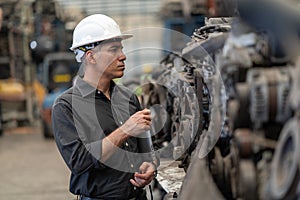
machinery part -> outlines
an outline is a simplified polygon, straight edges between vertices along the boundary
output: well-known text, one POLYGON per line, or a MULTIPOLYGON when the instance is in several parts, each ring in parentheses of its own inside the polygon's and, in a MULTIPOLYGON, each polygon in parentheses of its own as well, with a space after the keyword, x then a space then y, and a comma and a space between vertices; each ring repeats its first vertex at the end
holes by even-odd
POLYGON ((213 60, 211 56, 223 47, 228 35, 227 33, 230 29, 229 22, 225 20, 222 24, 217 24, 207 25, 195 31, 193 37, 193 41, 186 46, 182 51, 183 58, 188 61, 192 63, 196 66, 196 70, 200 69, 203 83, 202 91, 202 102, 201 106, 204 108, 202 114, 201 119, 206 120, 206 124, 210 124, 207 127, 202 124, 202 129, 206 129, 205 134, 201 134, 200 142, 202 146, 198 155, 200 159, 201 158, 205 157, 213 147, 216 143, 222 131, 223 126, 225 121, 226 107, 226 100, 225 89, 222 80, 213 60), (208 116, 209 117, 205 118, 205 109, 206 105, 203 105, 206 103, 205 98, 205 91, 207 91, 209 95, 209 111, 208 116))
POLYGON ((212 200, 210 199, 219 200, 224 199, 224 198, 214 181, 212 176, 208 168, 206 159, 199 159, 198 156, 201 145, 199 142, 194 152, 191 157, 191 164, 190 164, 188 169, 179 194, 179 199, 197 200, 200 199, 207 200, 212 200))
POLYGON ((182 162, 180 166, 187 169, 191 154, 194 150, 199 142, 203 127, 208 127, 209 111, 210 99, 207 87, 204 85, 202 72, 200 68, 195 69, 195 67, 189 63, 188 63, 178 55, 174 55, 170 54, 162 63, 163 69, 156 78, 156 80, 147 80, 151 83, 147 84, 143 83, 143 89, 142 102, 145 107, 150 107, 154 104, 160 104, 165 108, 168 114, 168 119, 164 126, 163 131, 166 134, 157 134, 154 138, 154 144, 158 144, 159 148, 165 143, 162 139, 168 139, 173 149, 173 158, 182 162))
POLYGON ((283 199, 293 199, 297 189, 297 183, 299 186, 300 174, 300 153, 300 128, 299 126, 300 122, 299 118, 293 118, 287 122, 282 131, 280 135, 278 145, 274 155, 271 167, 270 184, 270 189, 271 197, 276 200, 283 199))
POLYGON ((101 41, 115 38, 126 39, 132 37, 132 35, 130 34, 122 34, 118 25, 113 19, 107 16, 100 14, 95 14, 90 16, 89 16, 80 21, 78 25, 75 28, 73 34, 73 41, 72 46, 70 49, 74 51, 77 48, 86 45, 101 41))
POLYGON ((254 3, 253 1, 249 0, 237 0, 238 10, 239 15, 246 23, 250 25, 254 28, 258 30, 262 30, 267 31, 271 38, 270 45, 272 54, 267 57, 273 61, 278 60, 286 62, 290 60, 292 55, 299 43, 294 40, 287 41, 286 39, 292 35, 296 33, 299 40, 300 27, 299 18, 299 12, 293 9, 297 6, 292 7, 288 4, 292 1, 280 1, 272 3, 268 0, 262 0, 258 3, 254 3), (268 8, 267 10, 264 8, 268 8))
MULTIPOLYGON (((142 96, 140 98, 142 107, 147 108, 152 108, 151 115, 153 116, 152 123, 152 131, 153 135, 152 137, 154 148, 159 149, 166 147, 167 147, 171 139, 170 136, 170 117, 169 110, 170 112, 170 107, 167 100, 168 91, 165 87, 154 82, 151 77, 145 76, 141 83, 142 96)), ((161 155, 162 157, 166 156, 171 153, 165 148, 164 151, 161 151, 161 155)), ((137 83, 140 84, 140 82, 137 83)))
POLYGON ((239 164, 238 181, 238 186, 237 184, 238 189, 238 193, 241 198, 245 200, 256 200, 258 199, 257 194, 257 189, 256 170, 254 164, 251 160, 246 159, 244 160, 240 160, 239 164))
MULTIPOLYGON (((198 101, 195 90, 194 89, 190 84, 190 86, 186 85, 186 86, 182 85, 181 90, 182 99, 180 101, 180 110, 179 133, 178 137, 182 137, 182 139, 184 143, 184 149, 186 149, 190 148, 190 151, 193 151, 196 146, 191 149, 190 147, 195 139, 197 133, 199 128, 199 124, 200 120, 199 115, 199 108, 198 101)), ((180 83, 179 86, 180 88, 180 83)))
MULTIPOLYGON (((206 156, 208 152, 212 150, 218 139, 224 122, 225 106, 225 91, 219 75, 209 54, 212 54, 223 46, 228 34, 222 33, 229 30, 229 25, 223 26, 213 25, 217 27, 212 30, 208 27, 204 34, 209 38, 209 34, 213 34, 217 30, 216 36, 207 42, 200 43, 196 39, 183 50, 182 56, 171 54, 164 60, 161 63, 164 68, 154 81, 151 84, 144 88, 142 100, 147 104, 143 107, 148 107, 154 103, 165 104, 169 114, 170 123, 170 127, 164 130, 170 130, 170 139, 174 148, 173 155, 175 159, 183 161, 181 166, 189 165, 186 162, 200 140, 202 144, 202 157, 206 156), (164 97, 167 101, 161 102, 162 98, 158 95, 159 85, 166 88, 164 97), (205 136, 201 137, 203 129, 207 130, 205 136), (214 100, 215 106, 211 110, 212 99, 214 100), (205 59, 200 64, 196 59, 205 59), (199 52, 202 52, 200 58, 199 57, 199 52), (214 95, 213 99, 210 94, 214 95), (211 112, 213 113, 211 118, 211 112)), ((154 144, 160 138, 155 138, 154 144)))
POLYGON ((273 151, 264 151, 262 155, 262 159, 256 164, 256 168, 258 176, 257 175, 258 183, 258 191, 259 199, 270 199, 269 185, 270 174, 271 168, 271 164, 273 156, 273 151))
MULTIPOLYGON (((211 24, 204 26, 196 30, 193 34, 193 39, 197 41, 197 40, 202 39, 207 39, 213 35, 217 33, 225 33, 230 31, 231 29, 230 25, 220 24, 211 24)), ((224 18, 223 24, 224 23, 228 23, 224 18)))
POLYGON ((238 164, 239 160, 238 155, 238 150, 234 142, 230 147, 230 151, 226 156, 222 155, 221 149, 223 151, 218 145, 218 142, 217 144, 214 148, 208 155, 208 164, 210 168, 210 171, 215 181, 215 183, 218 187, 225 199, 237 199, 238 194, 237 189, 239 183, 238 180, 238 164))
POLYGON ((291 111, 288 102, 288 94, 289 96, 291 86, 290 81, 289 69, 287 68, 271 68, 267 69, 261 68, 250 69, 247 74, 247 82, 250 86, 250 113, 251 119, 254 124, 255 128, 261 128, 262 124, 269 121, 273 122, 284 123, 291 115, 291 111))
POLYGON ((278 143, 274 140, 266 138, 261 134, 264 132, 253 132, 249 129, 236 129, 234 132, 234 139, 233 139, 237 146, 239 151, 239 157, 244 158, 251 158, 254 153, 260 149, 275 149, 277 144, 278 143))
POLYGON ((228 168, 227 167, 230 166, 229 171, 230 169, 229 178, 226 177, 226 172, 225 174, 225 178, 230 180, 226 182, 230 182, 231 193, 233 198, 237 198, 238 193, 237 189, 238 185, 238 179, 237 175, 238 171, 237 169, 239 160, 239 153, 237 148, 235 144, 232 144, 230 147, 230 155, 226 156, 230 158, 230 162, 226 162, 226 157, 224 160, 226 165, 226 169, 228 170, 228 168), (230 163, 230 165, 227 164, 230 163))
POLYGON ((224 183, 224 164, 223 157, 222 157, 220 149, 217 147, 215 147, 212 152, 213 156, 213 159, 212 157, 209 164, 210 166, 210 170, 217 184, 218 185, 222 185, 220 184, 224 183))
POLYGON ((0 59, 1 70, 0 71, 1 77, 0 92, 2 123, 4 129, 9 126, 24 125, 31 125, 36 127, 39 123, 38 105, 36 99, 36 95, 34 92, 35 70, 35 66, 32 60, 31 53, 29 46, 30 41, 34 34, 34 15, 32 7, 33 2, 23 1, 1 1, 0 6, 3 10, 3 22, 0 34, 2 39, 0 43, 1 48, 0 59))
POLYGON ((198 140, 197 136, 199 128, 200 121, 199 110, 200 105, 198 105, 197 95, 192 82, 192 75, 187 72, 180 73, 176 84, 177 88, 176 91, 178 92, 176 96, 173 100, 173 109, 174 113, 173 118, 173 127, 176 128, 172 141, 174 148, 174 156, 176 155, 175 159, 183 160, 182 166, 185 167, 187 166, 185 162, 186 160, 186 155, 190 155, 190 154, 195 148, 197 144, 198 140))
MULTIPOLYGON (((292 75, 292 86, 290 94, 290 98, 289 99, 291 106, 294 109, 292 110, 296 110, 300 111, 300 94, 299 90, 300 86, 300 67, 296 67, 298 68, 294 68, 291 73, 292 75)), ((299 57, 296 62, 296 66, 300 66, 300 57, 299 57)))
MULTIPOLYGON (((233 90, 235 90, 234 95, 232 98, 236 98, 237 96, 237 99, 229 101, 228 111, 229 113, 229 117, 232 121, 233 125, 232 124, 232 129, 245 128, 250 128, 251 126, 251 120, 249 110, 250 99, 249 98, 249 86, 247 83, 243 82, 238 82, 233 90)), ((230 85, 229 88, 231 88, 230 85)))
POLYGON ((224 182, 229 180, 228 177, 229 177, 227 172, 229 172, 232 168, 227 166, 231 164, 229 163, 224 163, 226 162, 221 154, 220 148, 218 147, 214 147, 214 148, 207 157, 211 157, 209 163, 209 167, 212 177, 213 177, 216 184, 224 196, 229 197, 227 195, 230 190, 230 189, 227 188, 230 187, 230 182, 228 185, 228 182, 224 182), (224 185, 229 186, 227 187, 223 187, 225 186, 224 185))
POLYGON ((224 166, 224 179, 223 183, 220 184, 219 187, 222 192, 222 193, 226 198, 227 199, 232 199, 236 193, 236 175, 237 177, 236 170, 237 172, 236 167, 232 161, 232 154, 230 154, 223 158, 224 166))
POLYGON ((202 121, 201 114, 199 110, 199 97, 202 98, 201 94, 203 90, 202 86, 199 82, 202 82, 201 74, 198 73, 199 81, 197 82, 197 91, 195 91, 194 75, 193 66, 183 62, 176 62, 175 60, 181 59, 177 54, 177 57, 168 56, 168 58, 161 63, 164 68, 154 81, 150 79, 145 82, 142 82, 142 103, 144 107, 151 107, 157 104, 161 105, 166 111, 166 119, 163 123, 160 121, 156 122, 154 121, 155 134, 153 143, 159 148, 165 147, 165 141, 170 142, 173 149, 173 158, 182 161, 181 166, 186 168, 188 165, 190 153, 194 150, 197 145, 200 135, 202 131, 202 121), (175 62, 170 65, 170 59, 175 62), (176 66, 179 64, 183 64, 183 66, 176 66), (156 125, 161 128, 157 129, 156 130, 156 125))
POLYGON ((23 101, 25 98, 25 88, 23 84, 19 81, 15 79, 7 79, 3 80, 0 80, 0 99, 6 101, 23 101))
POLYGON ((209 106, 206 102, 205 99, 207 96, 204 91, 204 85, 202 75, 200 69, 196 69, 194 70, 193 71, 194 75, 194 79, 193 81, 196 94, 198 107, 199 111, 198 115, 199 118, 198 127, 195 140, 194 139, 193 146, 194 146, 192 150, 194 150, 194 147, 196 147, 202 133, 203 127, 205 126, 204 111, 207 110, 208 110, 209 106))
POLYGON ((270 52, 268 45, 269 38, 265 35, 261 33, 254 33, 248 25, 243 23, 240 19, 234 18, 232 25, 231 33, 229 34, 228 38, 225 43, 223 50, 223 55, 226 59, 227 66, 233 65, 238 66, 241 68, 249 68, 256 65, 266 66, 270 66, 270 62, 268 58, 270 52))
POLYGON ((226 100, 225 89, 221 78, 219 74, 216 70, 214 66, 208 65, 203 65, 204 83, 207 85, 209 93, 211 98, 210 111, 209 122, 209 126, 205 135, 203 134, 200 142, 202 145, 199 154, 198 153, 199 158, 205 157, 208 153, 214 146, 218 140, 225 122, 226 108, 226 100))
POLYGON ((44 97, 42 103, 41 110, 41 114, 43 129, 43 133, 45 138, 53 138, 51 118, 52 106, 56 98, 68 88, 72 85, 73 79, 78 72, 79 65, 74 59, 74 54, 70 52, 59 52, 57 53, 50 53, 45 56, 43 63, 43 71, 42 82, 44 86, 47 93, 44 97))
POLYGON ((250 158, 253 152, 252 151, 253 140, 251 134, 254 134, 248 129, 236 129, 234 133, 234 139, 236 142, 237 146, 239 150, 239 156, 242 158, 250 158))
MULTIPOLYGON (((294 156, 299 152, 299 119, 295 120, 294 128, 287 129, 291 132, 297 132, 297 145, 290 139, 286 139, 285 144, 281 144, 283 149, 279 155, 275 164, 275 154, 271 169, 273 178, 269 175, 271 163, 271 158, 276 147, 279 133, 286 122, 292 115, 299 116, 299 110, 294 107, 291 111, 289 97, 293 80, 290 73, 291 67, 300 67, 292 60, 282 59, 278 60, 274 59, 278 55, 274 54, 273 34, 267 31, 250 26, 242 19, 238 18, 229 27, 210 24, 195 31, 192 40, 182 51, 182 57, 194 66, 194 72, 199 69, 202 78, 203 88, 202 95, 208 93, 208 114, 203 109, 203 117, 206 113, 208 118, 202 117, 207 126, 203 125, 196 151, 187 154, 191 157, 184 184, 179 195, 183 199, 199 199, 200 194, 205 200, 205 195, 210 195, 208 191, 202 191, 197 187, 199 195, 195 195, 193 186, 203 184, 204 176, 198 176, 202 171, 192 171, 196 162, 207 161, 214 178, 214 182, 221 182, 218 189, 226 199, 298 199, 295 195, 300 192, 299 178, 299 157, 294 156), (283 188, 287 188, 284 194, 274 195, 271 191, 270 197, 264 198, 266 192, 261 189, 263 185, 268 193, 272 188, 275 194, 282 193, 283 188), (221 81, 223 77, 226 89, 230 95, 226 97, 221 81), (292 154, 294 162, 290 167, 291 159, 292 154), (193 182, 196 177, 200 184, 193 182), (226 106, 230 106, 230 110, 225 110, 226 106), (223 139, 229 143, 222 143, 223 139), (219 69, 221 76, 217 74, 219 69)), ((180 132, 187 134, 183 129, 189 129, 188 120, 181 120, 180 115, 182 102, 186 100, 183 94, 178 98, 172 99, 174 113, 172 121, 176 130, 174 137, 183 143, 186 136, 179 136, 180 132)), ((175 88, 176 94, 181 94, 182 85, 179 85, 177 81, 172 81, 170 88, 175 88)), ((184 70, 179 72, 187 76, 191 69, 182 64, 184 70)), ((287 38, 279 35, 278 40, 288 44, 287 38)), ((264 25, 274 26, 265 16, 261 21, 268 22, 264 25)), ((174 149, 181 151, 182 145, 178 143, 174 149)), ((253 15, 252 10, 241 10, 253 15)), ((204 107, 204 95, 200 105, 204 107)), ((174 66, 175 62, 170 62, 168 66, 174 66)), ((260 24, 260 20, 253 20, 253 22, 260 24)), ((286 31, 282 26, 278 31, 286 31)), ((194 79, 191 84, 197 84, 194 79)))
POLYGON ((204 59, 207 55, 211 55, 223 47, 226 40, 228 36, 228 32, 230 31, 230 27, 231 26, 227 25, 213 24, 215 25, 208 25, 196 30, 194 33, 193 38, 192 36, 193 41, 186 46, 182 51, 182 54, 185 59, 191 61, 191 58, 194 58, 200 60, 204 59), (217 32, 212 32, 215 31, 217 32))

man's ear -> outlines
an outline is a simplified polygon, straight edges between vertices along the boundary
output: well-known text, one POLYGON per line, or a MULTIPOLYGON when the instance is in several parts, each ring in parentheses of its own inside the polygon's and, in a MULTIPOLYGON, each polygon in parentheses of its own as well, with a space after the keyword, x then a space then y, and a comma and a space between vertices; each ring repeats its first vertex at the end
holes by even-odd
POLYGON ((89 63, 96 64, 96 60, 94 56, 94 52, 90 51, 87 51, 86 53, 86 57, 89 63))

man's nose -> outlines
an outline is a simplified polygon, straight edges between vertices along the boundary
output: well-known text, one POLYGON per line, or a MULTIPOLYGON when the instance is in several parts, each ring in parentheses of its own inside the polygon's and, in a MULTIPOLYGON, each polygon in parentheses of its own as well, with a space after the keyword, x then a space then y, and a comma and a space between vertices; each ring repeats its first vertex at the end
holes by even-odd
POLYGON ((126 56, 122 50, 121 50, 118 58, 120 59, 118 60, 124 61, 122 60, 126 60, 126 56))

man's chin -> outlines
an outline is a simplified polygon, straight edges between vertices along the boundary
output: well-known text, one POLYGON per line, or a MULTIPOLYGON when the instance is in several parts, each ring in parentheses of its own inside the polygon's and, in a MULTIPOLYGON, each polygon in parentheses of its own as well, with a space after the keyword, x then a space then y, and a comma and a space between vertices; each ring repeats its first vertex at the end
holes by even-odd
POLYGON ((119 73, 113 78, 115 79, 123 77, 124 73, 122 72, 123 73, 119 73))

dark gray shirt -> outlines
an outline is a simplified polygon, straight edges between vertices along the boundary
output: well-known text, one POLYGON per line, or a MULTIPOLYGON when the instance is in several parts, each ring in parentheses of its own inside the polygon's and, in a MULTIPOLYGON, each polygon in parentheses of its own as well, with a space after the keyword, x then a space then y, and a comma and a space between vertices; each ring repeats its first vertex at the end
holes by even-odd
POLYGON ((70 184, 70 190, 73 194, 77 194, 104 199, 128 199, 134 197, 139 189, 134 187, 129 180, 133 177, 133 173, 138 171, 139 167, 143 161, 152 161, 150 154, 141 154, 140 150, 146 139, 130 137, 122 145, 105 163, 100 163, 102 144, 102 139, 108 135, 120 126, 133 114, 141 109, 139 102, 136 96, 126 89, 117 85, 112 80, 110 89, 111 97, 111 101, 102 93, 90 85, 80 78, 77 78, 73 87, 64 92, 56 101, 53 107, 52 116, 53 128, 55 140, 59 150, 64 160, 71 171, 70 184))

